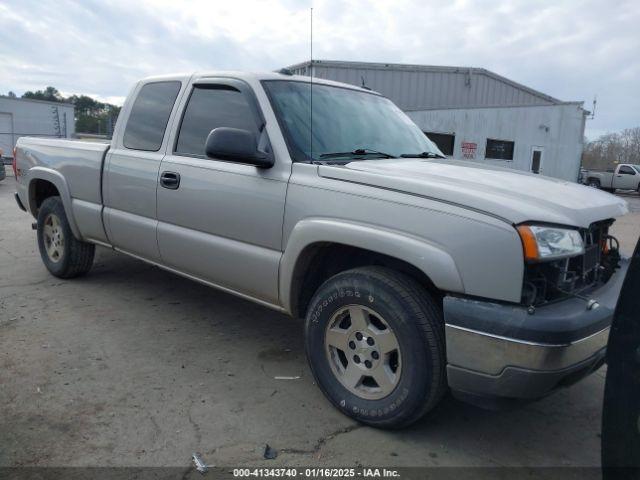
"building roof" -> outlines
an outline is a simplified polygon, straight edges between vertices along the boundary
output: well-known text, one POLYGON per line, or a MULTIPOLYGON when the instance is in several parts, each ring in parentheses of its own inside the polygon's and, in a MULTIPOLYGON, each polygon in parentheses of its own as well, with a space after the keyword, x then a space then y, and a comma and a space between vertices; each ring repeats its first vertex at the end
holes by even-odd
MULTIPOLYGON (((582 106, 583 102, 565 102, 514 81, 483 68, 361 62, 326 60, 313 60, 314 77, 330 79, 353 84, 364 84, 390 98, 405 110, 415 110, 470 107, 576 104, 582 106)), ((286 67, 294 73, 308 75, 310 70, 311 62, 306 61, 286 67)))
POLYGON ((70 102, 57 102, 44 100, 25 98, 11 97, 4 95, 0 95, 0 100, 8 100, 22 102, 30 102, 44 104, 48 104, 53 106, 57 106, 68 107, 74 108, 76 106, 70 102))

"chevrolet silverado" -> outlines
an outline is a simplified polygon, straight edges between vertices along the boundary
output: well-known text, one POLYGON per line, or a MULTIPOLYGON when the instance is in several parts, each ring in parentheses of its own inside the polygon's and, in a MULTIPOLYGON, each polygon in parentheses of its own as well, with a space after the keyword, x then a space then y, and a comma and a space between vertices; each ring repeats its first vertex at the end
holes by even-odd
POLYGON ((217 72, 147 78, 136 83, 124 104, 110 144, 42 138, 20 138, 14 154, 18 205, 36 218, 37 241, 44 266, 56 277, 71 278, 88 273, 98 244, 304 320, 306 353, 317 384, 335 407, 363 423, 380 427, 409 425, 433 408, 448 389, 459 398, 478 403, 536 399, 582 378, 602 365, 612 316, 627 266, 609 229, 616 218, 628 212, 625 200, 584 186, 517 171, 444 158, 440 151, 396 105, 376 92, 354 86, 282 73, 259 74, 217 72))
POLYGON ((595 188, 600 188, 606 191, 613 192, 617 189, 632 190, 637 190, 640 194, 640 165, 626 164, 619 164, 615 168, 606 171, 588 170, 582 174, 585 184, 595 188))

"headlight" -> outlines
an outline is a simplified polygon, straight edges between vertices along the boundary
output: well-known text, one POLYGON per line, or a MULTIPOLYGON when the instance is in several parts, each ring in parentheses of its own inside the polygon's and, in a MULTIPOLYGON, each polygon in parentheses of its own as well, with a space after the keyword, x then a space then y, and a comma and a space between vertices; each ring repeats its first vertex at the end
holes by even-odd
POLYGON ((584 246, 581 234, 577 230, 554 227, 539 226, 531 225, 520 225, 517 229, 522 241, 526 260, 534 260, 541 261, 576 256, 584 253, 584 246))

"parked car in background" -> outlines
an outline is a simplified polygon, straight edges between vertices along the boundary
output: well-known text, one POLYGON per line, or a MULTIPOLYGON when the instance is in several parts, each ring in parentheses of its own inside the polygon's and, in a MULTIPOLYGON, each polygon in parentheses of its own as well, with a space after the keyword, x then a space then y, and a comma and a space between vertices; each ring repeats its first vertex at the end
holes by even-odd
POLYGON ((304 320, 307 358, 319 387, 339 410, 363 423, 379 427, 399 427, 417 420, 437 404, 447 390, 468 401, 536 399, 588 375, 603 364, 609 328, 627 265, 608 231, 615 220, 629 210, 623 199, 579 185, 514 170, 448 159, 393 102, 368 89, 303 76, 217 72, 149 78, 138 82, 124 104, 110 144, 42 138, 19 138, 16 150, 17 204, 37 218, 37 238, 42 260, 52 275, 69 279, 90 271, 96 244, 112 248, 171 271, 304 320))
POLYGON ((589 186, 602 189, 606 191, 613 192, 618 189, 627 190, 637 190, 640 194, 640 165, 628 164, 618 164, 615 168, 606 171, 586 170, 582 175, 583 183, 589 186))

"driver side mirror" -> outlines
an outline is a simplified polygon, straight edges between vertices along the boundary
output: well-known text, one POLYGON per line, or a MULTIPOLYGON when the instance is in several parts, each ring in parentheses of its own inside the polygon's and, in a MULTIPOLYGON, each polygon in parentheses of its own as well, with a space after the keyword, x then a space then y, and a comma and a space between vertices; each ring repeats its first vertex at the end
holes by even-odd
POLYGON ((274 164, 273 156, 258 150, 257 143, 257 138, 255 134, 247 130, 225 127, 218 127, 210 132, 206 140, 205 147, 205 152, 208 158, 226 160, 250 164, 260 168, 271 168, 274 164))

